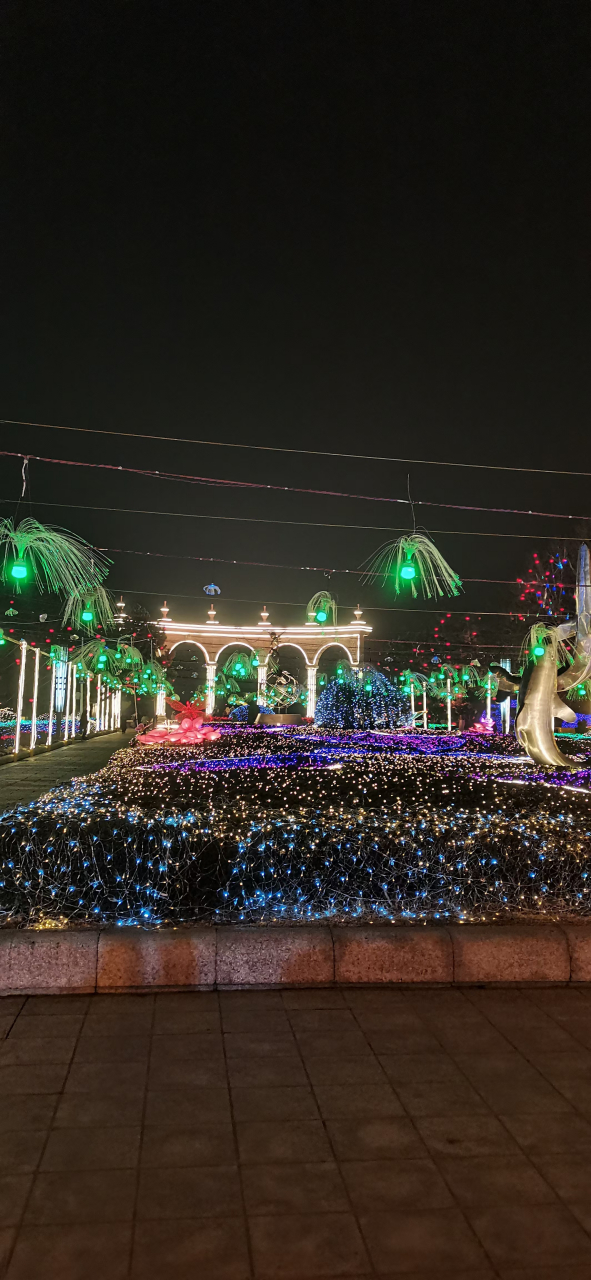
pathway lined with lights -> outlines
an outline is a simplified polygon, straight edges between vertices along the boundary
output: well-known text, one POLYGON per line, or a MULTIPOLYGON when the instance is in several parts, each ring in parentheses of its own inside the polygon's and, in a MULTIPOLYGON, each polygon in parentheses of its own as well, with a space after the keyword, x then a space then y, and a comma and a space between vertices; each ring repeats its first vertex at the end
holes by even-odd
POLYGON ((130 740, 120 733, 113 733, 73 744, 43 755, 8 763, 0 768, 0 812, 20 804, 26 804, 36 799, 52 788, 66 784, 73 778, 87 775, 105 766, 114 752, 121 749, 130 740))
POLYGON ((591 1276, 591 1098, 591 992, 586 988, 423 990, 335 988, 315 990, 7 998, 0 1000, 0 1215, 0 1272, 10 1280, 190 1280, 247 1280, 393 1277, 524 1280, 591 1276))

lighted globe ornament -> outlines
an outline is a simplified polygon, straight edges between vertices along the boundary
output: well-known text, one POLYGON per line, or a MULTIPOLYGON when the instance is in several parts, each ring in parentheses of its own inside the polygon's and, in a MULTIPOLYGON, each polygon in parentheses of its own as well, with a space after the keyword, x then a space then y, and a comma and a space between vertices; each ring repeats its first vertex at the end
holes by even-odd
POLYGON ((14 563, 11 570, 11 575, 14 580, 23 580, 27 578, 28 572, 27 566, 23 560, 19 558, 14 563))
POLYGON ((533 649, 533 653, 535 657, 540 657, 544 656, 545 652, 545 648, 541 645, 536 645, 533 649))
POLYGON ((454 570, 450 567, 427 534, 416 530, 411 534, 405 535, 392 542, 384 543, 373 556, 368 559, 361 568, 365 570, 362 581, 372 582, 380 578, 384 584, 393 581, 395 593, 399 594, 402 584, 409 583, 413 597, 417 596, 417 582, 424 597, 428 598, 459 595, 462 583, 454 570))
POLYGON ((324 626, 328 621, 332 614, 332 625, 337 626, 337 607, 335 599, 325 590, 316 593, 309 602, 307 608, 308 621, 324 626))

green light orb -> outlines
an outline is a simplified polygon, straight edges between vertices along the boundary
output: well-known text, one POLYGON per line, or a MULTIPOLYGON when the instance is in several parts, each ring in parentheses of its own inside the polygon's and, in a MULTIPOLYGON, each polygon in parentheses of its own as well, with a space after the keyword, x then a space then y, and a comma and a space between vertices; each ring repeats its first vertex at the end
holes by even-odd
POLYGON ((415 567, 411 564, 406 564, 401 568, 400 575, 402 579, 407 580, 411 580, 415 578, 416 572, 415 567))
POLYGON ((540 645, 536 645, 533 650, 534 656, 539 657, 544 656, 545 652, 544 646, 540 645))
POLYGON ((316 614, 316 620, 319 622, 325 622, 328 616, 326 612, 322 610, 318 610, 316 614))
POLYGON ((13 565, 11 572, 11 576, 16 580, 21 580, 26 579, 28 572, 27 566, 22 559, 17 559, 13 565))
POLYGON ((88 608, 83 610, 81 617, 81 621, 86 622, 92 622, 93 618, 93 612, 88 608))

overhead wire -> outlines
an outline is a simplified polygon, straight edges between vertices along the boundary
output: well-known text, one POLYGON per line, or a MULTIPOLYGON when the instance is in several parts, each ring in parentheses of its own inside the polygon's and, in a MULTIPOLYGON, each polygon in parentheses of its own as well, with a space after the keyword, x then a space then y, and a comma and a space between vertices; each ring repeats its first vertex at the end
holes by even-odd
POLYGON ((23 420, 0 419, 0 425, 15 425, 88 434, 96 434, 124 438, 163 441, 167 443, 184 443, 212 447, 324 457, 421 465, 535 474, 590 477, 591 473, 572 470, 510 466, 506 464, 483 464, 449 459, 443 460, 408 458, 384 455, 369 455, 337 451, 305 449, 283 446, 209 440, 145 433, 117 431, 94 428, 76 427, 23 420))
MULTIPOLYGON (((96 550, 114 554, 122 554, 146 557, 185 560, 199 562, 238 565, 244 567, 262 567, 281 570, 315 572, 321 572, 327 574, 349 574, 363 576, 365 569, 331 568, 324 566, 313 566, 243 560, 226 557, 202 556, 165 552, 156 552, 117 547, 99 546, 96 550)), ((462 582, 525 586, 533 586, 546 587, 547 583, 534 578, 525 580, 510 579, 462 577, 462 582)), ((552 586, 569 589, 570 584, 553 581, 552 586)))
MULTIPOLYGON (((380 526, 352 524, 341 522, 287 520, 278 518, 235 516, 194 512, 186 513, 143 509, 102 506, 86 503, 49 502, 45 500, 33 499, 33 505, 66 509, 91 510, 112 513, 209 520, 229 522, 275 524, 300 527, 363 530, 389 533, 394 532, 408 532, 408 526, 380 526)), ((580 536, 559 533, 545 534, 527 534, 492 532, 484 532, 472 530, 431 529, 430 532, 449 536, 486 537, 512 539, 564 541, 581 542, 580 536)), ((0 498, 0 503, 13 503, 13 498, 0 498)))

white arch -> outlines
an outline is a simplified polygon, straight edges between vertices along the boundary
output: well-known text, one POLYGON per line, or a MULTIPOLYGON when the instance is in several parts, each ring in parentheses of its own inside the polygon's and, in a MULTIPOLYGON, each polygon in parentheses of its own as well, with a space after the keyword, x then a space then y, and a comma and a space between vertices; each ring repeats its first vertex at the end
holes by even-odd
POLYGON ((228 642, 220 648, 214 659, 216 664, 222 652, 227 648, 233 648, 239 651, 242 649, 248 648, 253 652, 255 652, 255 647, 240 637, 235 640, 228 642))
POLYGON ((331 647, 338 647, 344 650, 348 657, 352 665, 356 665, 354 658, 348 648, 340 641, 334 640, 328 642, 318 650, 313 660, 313 665, 317 666, 320 657, 324 651, 331 647))
POLYGON ((308 656, 303 648, 298 644, 292 641, 287 640, 278 645, 275 651, 276 653, 280 649, 285 647, 294 648, 300 651, 304 658, 307 666, 311 664, 310 663, 308 656))
POLYGON ((207 651, 200 642, 191 638, 183 638, 176 641, 174 645, 170 646, 168 652, 172 653, 179 645, 184 644, 193 645, 199 648, 204 655, 206 663, 209 663, 211 660, 207 651))

